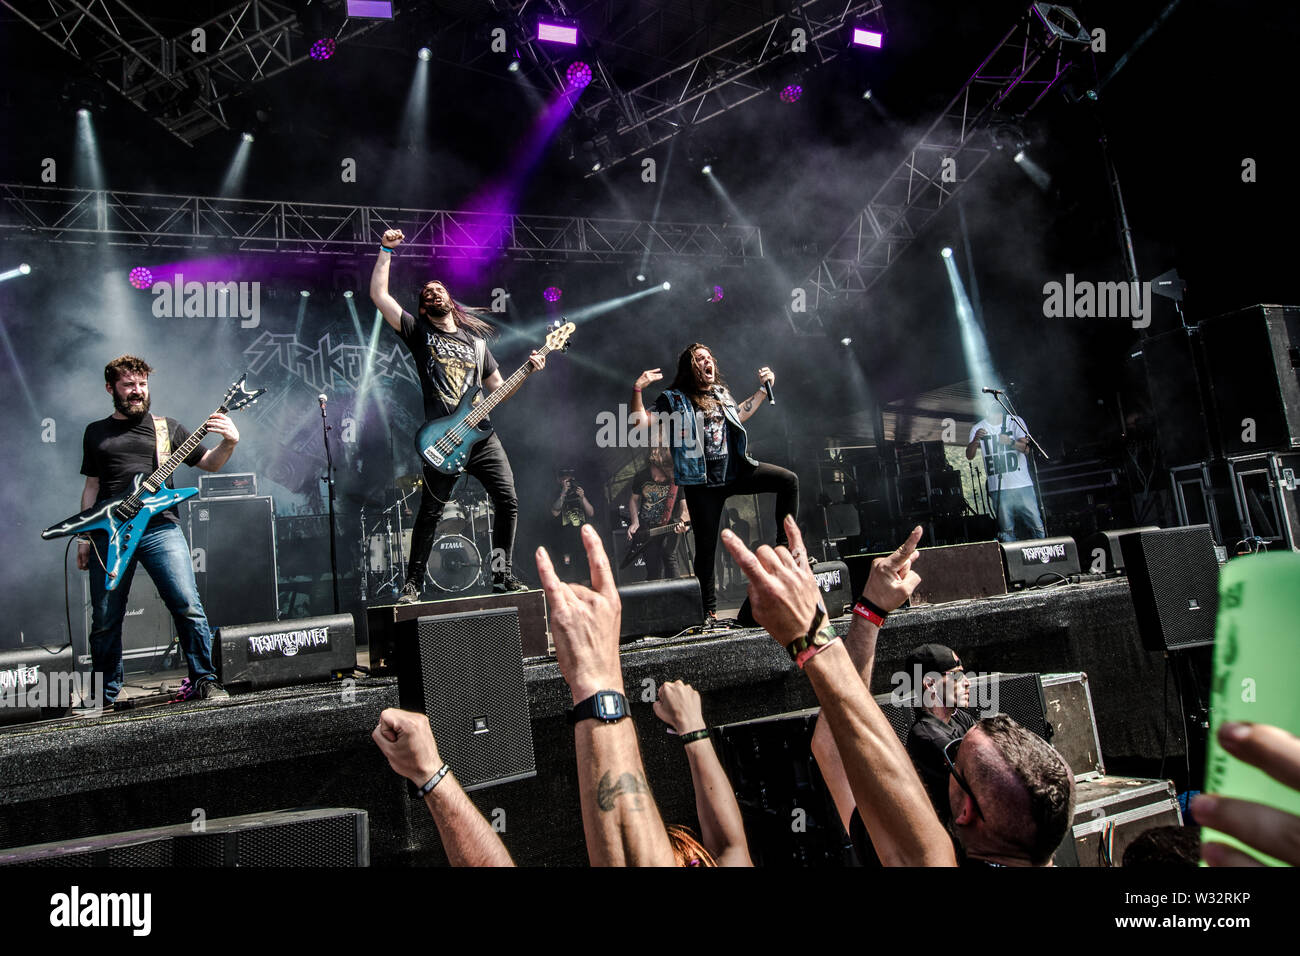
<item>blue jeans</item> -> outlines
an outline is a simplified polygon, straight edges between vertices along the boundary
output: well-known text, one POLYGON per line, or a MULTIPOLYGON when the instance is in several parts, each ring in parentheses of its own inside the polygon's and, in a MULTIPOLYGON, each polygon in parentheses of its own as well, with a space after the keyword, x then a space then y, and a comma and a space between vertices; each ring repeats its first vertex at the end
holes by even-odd
POLYGON ((1016 533, 1017 520, 1028 531, 1026 537, 1038 539, 1046 538, 1043 523, 1038 508, 1034 489, 1031 485, 1019 488, 1012 488, 990 493, 990 497, 998 510, 999 540, 1005 543, 1018 540, 1016 533))
MULTIPOLYGON (((178 524, 170 522, 160 522, 145 532, 116 589, 107 592, 103 570, 92 555, 90 575, 92 610, 92 628, 89 638, 93 671, 104 675, 105 706, 111 705, 120 692, 124 678, 122 632, 130 588, 137 565, 142 565, 153 580, 163 601, 173 616, 182 648, 187 658, 189 677, 192 683, 215 676, 211 654, 212 638, 195 580, 189 545, 178 524)), ((106 553, 107 537, 103 532, 94 532, 93 545, 101 556, 106 553)))

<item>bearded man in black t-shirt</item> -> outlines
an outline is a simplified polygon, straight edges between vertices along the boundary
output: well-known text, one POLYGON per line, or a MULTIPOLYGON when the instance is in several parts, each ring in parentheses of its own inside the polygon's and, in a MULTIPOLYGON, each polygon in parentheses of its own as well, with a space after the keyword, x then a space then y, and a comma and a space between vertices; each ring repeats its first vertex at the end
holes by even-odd
MULTIPOLYGON (((370 295, 386 322, 397 332, 413 358, 420 377, 426 419, 437 419, 453 414, 464 394, 479 386, 486 395, 505 384, 496 361, 486 346, 486 337, 494 332, 491 325, 458 305, 440 281, 428 281, 421 290, 417 317, 407 312, 387 290, 392 251, 405 239, 402 230, 386 230, 371 278, 370 295)), ((511 560, 518 513, 518 502, 511 468, 498 435, 494 432, 474 447, 465 470, 482 483, 494 506, 493 545, 493 591, 499 593, 528 590, 512 575, 511 560)), ((398 604, 417 602, 439 520, 457 479, 423 464, 423 492, 413 531, 406 578, 398 604)), ((544 368, 545 358, 534 351, 530 360, 536 369, 544 368)))
MULTIPOLYGON (((174 507, 152 517, 116 588, 108 592, 104 563, 108 545, 107 535, 100 530, 79 541, 77 567, 90 573, 93 625, 89 638, 94 673, 104 674, 104 706, 114 703, 123 683, 122 629, 130 586, 137 564, 144 566, 173 617, 190 674, 179 699, 228 697, 215 676, 211 654, 211 634, 195 581, 190 551, 174 507)), ((82 473, 86 478, 81 500, 82 512, 129 491, 135 475, 152 473, 159 465, 159 448, 166 454, 185 443, 191 433, 174 419, 150 416, 149 365, 137 356, 123 355, 105 367, 105 387, 113 400, 114 414, 87 426, 84 434, 82 473), (161 439, 165 421, 166 440, 161 439)), ((206 423, 209 431, 222 437, 221 444, 208 450, 199 445, 185 460, 186 464, 214 473, 226 464, 239 440, 239 432, 226 414, 213 414, 206 423)))

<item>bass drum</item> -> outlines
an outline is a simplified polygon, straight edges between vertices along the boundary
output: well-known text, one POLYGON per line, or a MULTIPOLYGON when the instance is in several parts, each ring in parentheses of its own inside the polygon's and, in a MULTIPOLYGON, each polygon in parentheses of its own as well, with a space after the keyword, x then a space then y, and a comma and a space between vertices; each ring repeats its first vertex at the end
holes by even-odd
POLYGON ((428 576, 441 591, 460 592, 472 587, 479 582, 482 575, 482 561, 480 553, 472 541, 460 535, 445 535, 434 540, 428 564, 428 576))

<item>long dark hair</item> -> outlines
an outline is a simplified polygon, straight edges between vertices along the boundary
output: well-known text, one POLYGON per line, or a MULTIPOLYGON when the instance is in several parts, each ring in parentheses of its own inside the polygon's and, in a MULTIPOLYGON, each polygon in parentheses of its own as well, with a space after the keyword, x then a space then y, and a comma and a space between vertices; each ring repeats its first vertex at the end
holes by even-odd
POLYGON ((421 286, 418 298, 418 316, 433 324, 423 300, 424 290, 432 283, 437 283, 443 286, 451 303, 451 314, 457 327, 484 338, 496 335, 496 328, 481 317, 482 310, 466 308, 459 304, 444 283, 438 279, 430 279, 421 286))
POLYGON ((693 355, 695 351, 702 348, 707 350, 713 356, 715 371, 714 384, 726 388, 726 383, 715 355, 709 347, 702 343, 691 343, 681 354, 678 360, 676 374, 669 388, 680 391, 697 400, 697 404, 708 405, 714 401, 713 396, 704 383, 700 382, 696 374, 693 362, 693 355))

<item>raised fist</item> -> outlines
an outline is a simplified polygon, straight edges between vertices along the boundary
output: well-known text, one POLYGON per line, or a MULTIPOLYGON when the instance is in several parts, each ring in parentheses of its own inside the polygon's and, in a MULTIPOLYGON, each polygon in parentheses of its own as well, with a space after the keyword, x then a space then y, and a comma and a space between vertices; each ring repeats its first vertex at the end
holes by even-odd
POLYGON ((389 229, 384 232, 381 240, 383 245, 389 247, 394 247, 401 243, 404 239, 404 235, 402 231, 398 229, 389 229))

